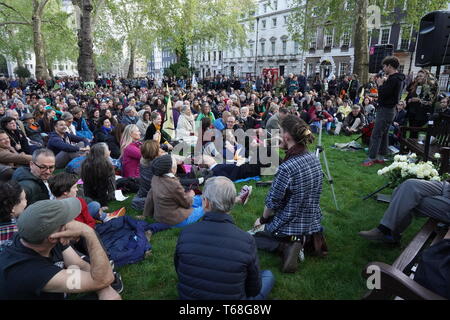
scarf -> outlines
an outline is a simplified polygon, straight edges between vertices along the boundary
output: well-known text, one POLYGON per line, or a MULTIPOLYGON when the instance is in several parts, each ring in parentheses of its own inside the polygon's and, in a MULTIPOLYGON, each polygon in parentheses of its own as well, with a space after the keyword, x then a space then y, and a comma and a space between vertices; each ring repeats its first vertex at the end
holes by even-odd
POLYGON ((284 162, 296 156, 305 154, 306 152, 306 147, 298 144, 296 144, 290 148, 286 153, 285 157, 283 161, 284 162))
POLYGON ((106 134, 110 134, 113 128, 113 127, 108 128, 103 126, 102 127, 102 131, 106 134))

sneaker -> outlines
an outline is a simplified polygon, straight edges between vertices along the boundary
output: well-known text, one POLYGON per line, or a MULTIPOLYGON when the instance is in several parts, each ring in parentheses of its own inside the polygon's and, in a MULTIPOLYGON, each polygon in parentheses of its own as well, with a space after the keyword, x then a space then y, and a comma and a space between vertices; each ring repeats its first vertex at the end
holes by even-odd
POLYGON ((112 219, 120 217, 125 215, 126 213, 126 209, 125 207, 121 207, 123 208, 117 210, 112 213, 108 213, 105 219, 104 218, 104 222, 107 222, 111 220, 112 219))
POLYGON ((298 263, 300 252, 302 248, 303 247, 301 242, 297 241, 293 242, 291 242, 287 244, 283 251, 283 261, 282 272, 285 273, 294 273, 297 271, 298 267, 298 263))
POLYGON ((249 186, 245 185, 241 190, 239 194, 239 198, 240 198, 242 204, 245 205, 247 203, 252 192, 252 186, 249 186))
POLYGON ((121 294, 123 291, 124 287, 122 279, 120 274, 116 272, 114 272, 115 279, 111 286, 118 294, 121 294))
POLYGON ((377 228, 367 231, 362 231, 357 234, 368 240, 373 241, 388 243, 394 244, 399 243, 399 239, 394 238, 393 236, 387 235, 382 232, 377 228))
POLYGON ((369 160, 365 160, 361 165, 365 167, 370 167, 374 165, 376 163, 372 160, 368 159, 369 160))

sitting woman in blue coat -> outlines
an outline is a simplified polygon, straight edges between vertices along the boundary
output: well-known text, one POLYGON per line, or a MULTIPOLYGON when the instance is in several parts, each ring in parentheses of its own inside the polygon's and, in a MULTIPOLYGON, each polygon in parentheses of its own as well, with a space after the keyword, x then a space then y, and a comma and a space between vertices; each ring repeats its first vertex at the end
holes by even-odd
POLYGON ((75 127, 77 136, 88 139, 91 142, 93 138, 93 134, 89 128, 87 123, 85 119, 83 117, 83 111, 80 107, 76 107, 71 110, 71 112, 74 118, 73 124, 75 127))

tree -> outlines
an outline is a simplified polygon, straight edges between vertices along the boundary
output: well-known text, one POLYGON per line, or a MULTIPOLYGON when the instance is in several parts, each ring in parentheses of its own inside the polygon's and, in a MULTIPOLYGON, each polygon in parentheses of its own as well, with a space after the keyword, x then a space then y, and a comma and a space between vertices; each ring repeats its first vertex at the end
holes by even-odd
POLYGON ((254 0, 216 0, 212 1, 204 0, 163 0, 155 3, 150 7, 147 8, 147 14, 151 15, 157 12, 157 18, 154 22, 161 47, 167 47, 173 49, 177 55, 178 61, 181 56, 182 52, 193 45, 208 42, 218 48, 242 46, 246 45, 246 36, 245 27, 240 22, 242 14, 249 12, 256 7, 254 0))
POLYGON ((112 19, 113 25, 119 33, 123 35, 123 39, 129 53, 129 63, 127 75, 127 78, 134 78, 134 64, 136 56, 142 56, 148 58, 150 54, 149 46, 153 43, 155 30, 152 26, 152 23, 157 15, 155 12, 151 16, 147 14, 148 7, 154 7, 154 3, 157 0, 107 0, 105 14, 112 19))
POLYGON ((293 10, 288 19, 288 27, 293 39, 299 41, 303 46, 304 50, 309 49, 309 43, 317 28, 322 28, 327 31, 332 31, 334 28, 334 36, 336 41, 340 41, 344 33, 348 31, 353 33, 353 41, 355 48, 354 71, 359 75, 362 82, 368 81, 368 31, 367 22, 368 16, 367 9, 368 5, 377 5, 380 7, 384 20, 394 22, 402 19, 407 23, 411 25, 417 30, 422 16, 428 12, 441 9, 447 7, 447 0, 395 0, 391 1, 377 0, 293 0, 292 6, 293 10), (401 8, 407 8, 404 12, 401 8))
POLYGON ((23 62, 26 52, 31 49, 35 52, 36 77, 39 79, 47 79, 49 75, 49 70, 48 65, 53 62, 54 58, 64 59, 70 57, 71 47, 70 35, 71 31, 67 26, 69 15, 61 12, 61 2, 57 0, 33 0, 31 5, 29 0, 4 0, 0 2, 0 32, 3 37, 0 41, 2 42, 1 51, 11 57, 15 58, 19 66, 23 66, 23 62))

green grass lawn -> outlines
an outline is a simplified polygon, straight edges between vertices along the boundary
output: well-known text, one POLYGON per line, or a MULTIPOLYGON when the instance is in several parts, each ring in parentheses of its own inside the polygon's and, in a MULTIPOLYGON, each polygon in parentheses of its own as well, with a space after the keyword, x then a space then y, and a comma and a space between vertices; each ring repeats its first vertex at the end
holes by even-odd
MULTIPOLYGON (((259 251, 261 269, 269 269, 274 273, 276 280, 270 298, 279 300, 360 299, 366 291, 365 282, 361 275, 362 270, 367 263, 374 261, 392 263, 420 228, 425 220, 416 220, 403 236, 401 248, 368 242, 357 235, 358 231, 371 229, 379 223, 387 204, 378 202, 373 199, 363 201, 362 197, 370 193, 386 183, 384 178, 377 176, 377 170, 383 167, 378 164, 370 168, 361 167, 360 163, 367 157, 364 151, 352 152, 344 152, 330 148, 336 142, 348 142, 353 140, 349 137, 335 137, 324 135, 323 142, 334 182, 335 190, 340 211, 336 211, 329 183, 324 178, 321 206, 324 215, 323 222, 329 253, 326 258, 307 257, 299 266, 299 270, 294 274, 284 274, 280 272, 281 259, 273 254, 259 251)), ((177 299, 177 277, 173 262, 173 255, 180 230, 168 230, 152 236, 153 255, 137 264, 125 266, 120 269, 125 289, 122 295, 124 299, 177 299)), ((245 230, 251 229, 256 218, 262 214, 265 196, 269 188, 256 188, 254 183, 250 183, 254 188, 251 198, 246 206, 237 205, 232 212, 236 225, 245 230)), ((133 216, 139 214, 130 207, 132 196, 124 202, 115 202, 110 205, 111 210, 126 206, 128 215, 133 216)), ((243 184, 236 185, 238 192, 243 184)), ((393 191, 387 189, 386 194, 393 191)), ((271 180, 271 176, 264 179, 271 180)))

